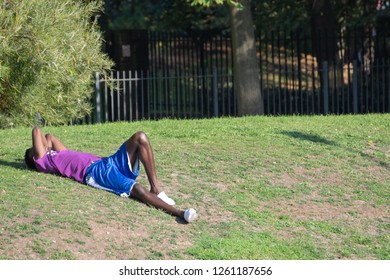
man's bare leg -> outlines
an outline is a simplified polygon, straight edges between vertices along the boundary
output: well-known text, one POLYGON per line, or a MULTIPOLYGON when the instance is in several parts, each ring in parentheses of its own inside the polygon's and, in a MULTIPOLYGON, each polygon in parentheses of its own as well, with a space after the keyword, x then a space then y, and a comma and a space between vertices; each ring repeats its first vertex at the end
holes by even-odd
POLYGON ((151 192, 146 191, 144 187, 139 184, 135 184, 131 191, 131 196, 138 199, 146 204, 165 211, 167 213, 185 220, 185 221, 190 222, 196 219, 197 215, 195 209, 189 209, 185 211, 180 210, 166 203, 157 197, 157 195, 151 192))
POLYGON ((135 184, 131 191, 131 196, 138 199, 146 204, 163 210, 169 214, 176 216, 184 220, 189 223, 193 221, 197 218, 197 213, 192 207, 184 211, 178 209, 170 205, 159 199, 157 195, 151 192, 146 191, 141 185, 135 184))
POLYGON ((157 179, 156 171, 155 166, 155 161, 152 149, 148 138, 146 134, 142 132, 136 132, 130 139, 126 141, 126 149, 133 167, 135 163, 138 156, 145 169, 150 186, 151 187, 150 192, 157 195, 161 192, 159 183, 157 179))

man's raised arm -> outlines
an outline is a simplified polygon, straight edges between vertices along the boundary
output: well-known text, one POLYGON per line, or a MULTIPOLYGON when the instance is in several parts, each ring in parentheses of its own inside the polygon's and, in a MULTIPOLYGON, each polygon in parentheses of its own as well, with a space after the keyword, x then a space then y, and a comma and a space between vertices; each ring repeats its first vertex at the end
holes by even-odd
POLYGON ((46 154, 48 146, 47 143, 46 139, 38 126, 35 126, 32 131, 32 147, 33 145, 34 158, 37 159, 41 158, 46 154))
POLYGON ((60 140, 53 135, 51 134, 46 134, 45 139, 46 137, 47 144, 49 147, 50 148, 56 151, 61 151, 66 149, 64 145, 62 144, 60 140))

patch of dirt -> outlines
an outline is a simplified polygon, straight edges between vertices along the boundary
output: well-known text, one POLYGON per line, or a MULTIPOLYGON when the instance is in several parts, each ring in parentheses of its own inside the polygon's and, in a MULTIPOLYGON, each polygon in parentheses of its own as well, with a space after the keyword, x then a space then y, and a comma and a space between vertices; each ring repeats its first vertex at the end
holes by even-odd
POLYGON ((372 161, 373 162, 380 165, 385 168, 390 169, 390 146, 386 146, 380 147, 378 146, 374 143, 370 141, 369 142, 367 146, 364 151, 364 152, 361 153, 361 156, 372 161), (378 158, 378 155, 382 155, 383 157, 383 153, 385 158, 384 159, 378 158))
POLYGON ((279 186, 284 186, 288 188, 293 188, 296 184, 300 183, 300 179, 296 177, 298 175, 296 174, 293 175, 286 172, 278 176, 277 175, 268 173, 267 175, 270 179, 272 185, 279 186))
MULTIPOLYGON (((190 196, 180 191, 186 187, 179 182, 178 177, 180 176, 184 182, 188 180, 192 180, 190 176, 174 173, 171 174, 169 187, 166 188, 168 194, 178 198, 183 202, 183 204, 196 209, 199 215, 200 219, 204 220, 213 225, 230 221, 234 219, 234 214, 228 211, 224 208, 220 206, 220 204, 214 196, 207 195, 209 196, 196 197, 190 196)), ((217 193, 223 193, 228 191, 231 186, 228 186, 219 182, 208 182, 203 184, 201 183, 197 186, 200 188, 207 188, 208 192, 217 193)))
POLYGON ((279 203, 276 205, 263 205, 261 208, 269 210, 271 209, 282 215, 287 215, 296 220, 310 221, 312 220, 321 221, 341 219, 348 219, 352 220, 359 219, 385 219, 389 220, 389 207, 381 206, 374 207, 363 201, 356 200, 351 202, 349 206, 342 206, 338 204, 326 202, 319 202, 308 199, 299 203, 284 202, 286 203, 279 203))
MULTIPOLYGON (((142 223, 135 213, 134 222, 125 223, 118 221, 109 221, 105 219, 103 222, 92 219, 88 221, 88 229, 87 234, 68 229, 64 229, 56 227, 48 227, 42 225, 41 232, 27 236, 23 233, 13 234, 12 232, 2 229, 0 247, 0 255, 6 256, 11 259, 50 259, 54 254, 58 253, 60 258, 67 258, 70 256, 79 260, 99 260, 122 259, 142 259, 155 258, 170 259, 175 257, 175 252, 179 252, 179 257, 188 247, 192 245, 192 240, 187 231, 191 225, 184 225, 173 217, 168 216, 161 220, 161 216, 167 214, 161 213, 161 215, 151 216, 146 224, 144 220, 148 219, 144 217, 142 223), (156 258, 152 255, 156 253, 156 258)), ((26 218, 21 225, 29 222, 26 218)))
POLYGON ((329 168, 325 167, 313 168, 309 170, 301 166, 294 166, 292 172, 284 172, 280 174, 270 173, 270 172, 263 174, 269 179, 271 184, 277 186, 284 186, 290 189, 301 183, 308 183, 313 186, 324 184, 329 185, 344 185, 344 181, 340 174, 334 172, 330 172, 329 168))
POLYGON ((217 202, 215 198, 209 197, 204 197, 201 205, 197 205, 200 207, 199 213, 200 215, 200 219, 204 220, 211 225, 217 225, 222 223, 226 223, 230 221, 232 221, 236 218, 233 213, 230 212, 224 208, 220 206, 219 202, 217 202))
MULTIPOLYGON (((93 255, 89 254, 85 255, 81 254, 76 257, 79 259, 153 259, 170 259, 175 258, 175 253, 182 257, 182 253, 193 244, 193 239, 190 239, 193 229, 197 227, 191 224, 187 225, 179 219, 168 215, 159 210, 151 209, 140 203, 139 208, 140 213, 131 213, 129 222, 117 221, 109 221, 105 220, 103 224, 92 220, 88 222, 90 228, 91 236, 85 246, 93 255), (102 252, 98 255, 94 255, 97 250, 102 252), (99 244, 99 248, 95 248, 95 244, 99 244), (148 213, 141 213, 146 209, 148 213)), ((139 203, 132 200, 130 203, 139 203)))
MULTIPOLYGON (((267 229, 273 232, 283 240, 295 239, 296 238, 301 239, 301 236, 310 236, 314 241, 318 248, 332 248, 344 242, 343 238, 346 238, 345 234, 339 234, 346 231, 357 232, 375 238, 384 235, 384 229, 379 225, 385 224, 390 222, 390 209, 387 205, 375 206, 369 204, 364 201, 357 200, 353 201, 346 205, 345 203, 341 204, 325 202, 319 202, 311 197, 307 197, 293 202, 287 200, 276 203, 266 203, 259 207, 259 211, 270 211, 276 214, 276 216, 286 219, 287 226, 279 229, 271 228, 267 229), (291 221, 297 222, 298 221, 309 222, 308 225, 312 222, 324 221, 325 222, 329 221, 334 227, 335 232, 330 231, 326 231, 325 235, 318 234, 318 229, 310 229, 310 227, 294 223, 294 226, 288 226, 291 221), (339 224, 340 228, 336 228, 339 224), (340 233, 336 232, 340 229, 340 233)), ((336 252, 332 252, 333 256, 342 259, 346 257, 341 255, 336 252)), ((348 256, 347 259, 353 259, 353 256, 348 256)), ((373 256, 368 256, 367 259, 374 258, 373 256)))
MULTIPOLYGON (((390 223, 390 209, 387 205, 375 206, 371 205, 364 201, 357 200, 346 203, 341 204, 326 202, 319 202, 311 196, 307 196, 293 202, 287 200, 276 203, 265 203, 259 207, 259 211, 270 211, 281 217, 288 217, 288 220, 312 222, 319 221, 330 221, 336 225, 339 223, 344 226, 341 227, 351 229, 354 231, 362 232, 371 236, 377 236, 384 233, 376 226, 382 223, 390 223)), ((284 230, 280 230, 278 233, 281 237, 287 239, 291 238, 295 235, 307 231, 305 227, 289 227, 284 230)), ((336 233, 328 239, 334 241, 340 239, 336 233)), ((327 242, 319 237, 313 236, 313 238, 317 238, 319 242, 327 242)))

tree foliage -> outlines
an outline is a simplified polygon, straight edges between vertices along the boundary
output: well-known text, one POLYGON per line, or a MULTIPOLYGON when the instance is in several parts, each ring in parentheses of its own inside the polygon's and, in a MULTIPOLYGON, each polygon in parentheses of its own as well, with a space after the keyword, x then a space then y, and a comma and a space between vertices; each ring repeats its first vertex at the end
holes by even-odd
POLYGON ((228 4, 234 6, 240 6, 241 8, 239 1, 237 0, 187 0, 192 3, 190 4, 193 5, 199 5, 207 7, 209 7, 213 5, 217 5, 228 4))
POLYGON ((298 27, 307 26, 309 21, 309 17, 307 7, 307 0, 286 0, 282 1, 274 0, 265 0, 263 1, 251 1, 252 3, 253 20, 257 28, 263 30, 279 29, 290 30, 294 30, 298 28, 298 27))
MULTIPOLYGON (((242 6, 241 1, 237 0, 134 0, 106 0, 105 15, 107 19, 107 25, 109 29, 143 29, 165 31, 196 29, 221 29, 228 28, 228 6, 242 6)), ((313 6, 321 1, 305 0, 250 0, 253 17, 253 22, 258 30, 271 30, 276 29, 290 31, 310 27, 313 6)), ((383 17, 389 18, 390 8, 380 11, 376 9, 378 1, 366 0, 329 0, 338 24, 350 27, 363 26, 381 20, 380 25, 389 28, 389 24, 383 25, 383 17)))
POLYGON ((112 63, 101 50, 102 38, 97 25, 93 18, 101 9, 101 4, 95 1, 57 0, 5 0, 0 3, 0 127, 8 127, 16 125, 31 125, 38 112, 48 124, 64 124, 72 118, 80 118, 91 111, 91 106, 89 101, 92 91, 92 75, 94 71, 99 71, 110 68, 112 63))
POLYGON ((108 29, 145 29, 153 31, 178 31, 194 29, 203 29, 226 28, 228 25, 228 10, 226 6, 222 5, 214 5, 206 9, 202 6, 196 5, 191 5, 190 1, 176 0, 134 0, 130 1, 124 0, 105 0, 105 11, 102 20, 103 25, 108 29))

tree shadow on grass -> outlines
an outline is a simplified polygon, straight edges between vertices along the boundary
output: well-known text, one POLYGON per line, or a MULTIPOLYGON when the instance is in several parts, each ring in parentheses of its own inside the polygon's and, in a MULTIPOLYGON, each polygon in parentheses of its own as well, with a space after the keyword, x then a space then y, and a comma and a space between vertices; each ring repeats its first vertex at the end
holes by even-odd
POLYGON ((359 153, 362 157, 370 160, 374 162, 381 167, 388 169, 390 169, 390 163, 376 157, 367 153, 348 147, 345 147, 341 145, 336 142, 317 135, 302 132, 298 131, 281 131, 280 133, 299 140, 308 141, 315 143, 321 144, 328 145, 341 148, 349 152, 354 153, 359 153))
POLYGON ((323 137, 317 135, 305 133, 298 131, 283 131, 280 133, 296 139, 308 141, 316 143, 330 145, 335 146, 339 146, 337 143, 337 142, 329 140, 323 137))
POLYGON ((17 159, 14 161, 5 161, 0 159, 0 166, 2 166, 14 168, 19 170, 23 170, 27 169, 27 168, 24 162, 18 159, 17 159))

